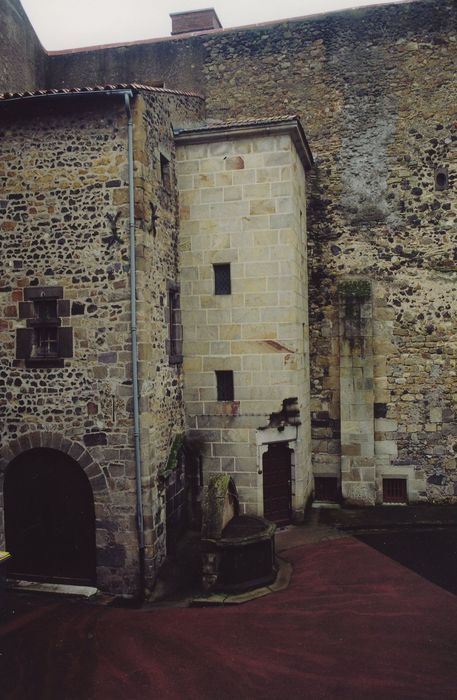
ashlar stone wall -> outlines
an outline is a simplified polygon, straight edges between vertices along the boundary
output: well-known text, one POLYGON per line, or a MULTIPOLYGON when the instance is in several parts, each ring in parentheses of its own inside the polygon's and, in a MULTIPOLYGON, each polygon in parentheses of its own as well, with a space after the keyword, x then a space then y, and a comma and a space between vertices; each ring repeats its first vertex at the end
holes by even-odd
POLYGON ((298 396, 301 424, 288 445, 295 451, 293 506, 297 518, 302 517, 304 505, 311 488, 309 416, 308 337, 307 312, 305 173, 290 135, 261 135, 232 139, 229 133, 217 141, 180 146, 178 138, 177 164, 181 223, 180 243, 182 308, 184 335, 184 397, 190 438, 203 442, 203 467, 206 481, 211 473, 228 472, 234 477, 243 512, 263 514, 260 426, 267 427, 270 413, 280 411, 283 399, 298 396), (233 371, 234 383, 234 401, 218 401, 215 371, 233 371), (230 263, 231 294, 215 294, 214 264, 230 263))

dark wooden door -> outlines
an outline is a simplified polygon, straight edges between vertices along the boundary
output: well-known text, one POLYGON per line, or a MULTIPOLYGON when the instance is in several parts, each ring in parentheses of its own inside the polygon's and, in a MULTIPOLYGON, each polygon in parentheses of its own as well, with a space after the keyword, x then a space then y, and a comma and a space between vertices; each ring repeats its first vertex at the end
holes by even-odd
POLYGON ((267 452, 263 456, 263 484, 264 506, 264 517, 269 520, 278 524, 283 525, 289 523, 291 519, 291 452, 286 443, 276 443, 270 445, 267 452))
POLYGON ((26 579, 84 584, 95 584, 95 517, 92 490, 84 472, 76 462, 66 455, 56 450, 42 448, 27 451, 11 462, 7 469, 4 488, 6 545, 12 556, 9 566, 9 574, 26 579))

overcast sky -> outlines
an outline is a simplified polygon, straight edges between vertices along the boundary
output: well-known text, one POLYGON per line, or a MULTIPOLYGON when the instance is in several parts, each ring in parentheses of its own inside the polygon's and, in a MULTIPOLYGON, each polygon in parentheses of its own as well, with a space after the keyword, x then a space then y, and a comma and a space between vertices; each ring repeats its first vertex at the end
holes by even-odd
MULTIPOLYGON (((387 4, 380 0, 301 0, 213 0, 120 0, 21 0, 24 7, 43 45, 49 50, 53 50, 168 36, 171 30, 170 13, 214 6, 224 28, 274 20, 373 4, 387 4)), ((400 2, 404 0, 386 0, 390 2, 400 2)))

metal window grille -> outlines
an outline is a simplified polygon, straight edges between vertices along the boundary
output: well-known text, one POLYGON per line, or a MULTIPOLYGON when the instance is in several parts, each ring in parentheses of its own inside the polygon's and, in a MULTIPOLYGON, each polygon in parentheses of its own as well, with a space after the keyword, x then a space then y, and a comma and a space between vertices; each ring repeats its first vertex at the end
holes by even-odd
POLYGON ((231 294, 231 276, 230 263, 226 264, 220 264, 214 265, 215 295, 227 295, 231 294))
POLYGON ((234 390, 233 371, 216 371, 217 391, 217 401, 230 401, 234 400, 234 390))
POLYGON ((383 481, 383 503, 407 503, 407 480, 398 478, 385 478, 383 481))
POLYGON ((321 501, 326 501, 335 502, 339 500, 338 487, 338 479, 335 477, 314 477, 315 489, 315 499, 321 501))
POLYGON ((57 327, 50 327, 42 326, 35 328, 35 340, 36 356, 42 358, 53 358, 58 356, 58 348, 57 327))
POLYGON ((171 289, 169 292, 169 342, 170 340, 169 353, 170 356, 178 359, 182 354, 182 330, 180 304, 180 294, 178 289, 171 289))
POLYGON ((35 322, 34 337, 35 355, 39 358, 54 358, 58 356, 58 342, 57 319, 57 299, 40 299, 34 301, 35 322))

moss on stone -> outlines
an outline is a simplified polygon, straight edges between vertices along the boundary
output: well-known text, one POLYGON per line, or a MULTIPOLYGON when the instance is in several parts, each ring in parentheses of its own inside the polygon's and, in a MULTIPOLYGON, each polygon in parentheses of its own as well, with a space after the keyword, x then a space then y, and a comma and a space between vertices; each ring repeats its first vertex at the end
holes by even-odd
POLYGON ((357 299, 362 303, 371 298, 371 284, 368 280, 360 279, 348 280, 341 282, 339 286, 340 294, 347 299, 348 298, 357 299))
POLYGON ((204 538, 217 539, 221 537, 223 526, 224 505, 226 494, 229 493, 236 495, 236 487, 230 475, 224 473, 211 476, 208 485, 204 505, 202 534, 204 538))
POLYGON ((173 471, 177 468, 180 449, 183 447, 184 441, 184 434, 177 434, 173 440, 169 455, 165 466, 160 472, 159 476, 163 479, 167 479, 173 471))

